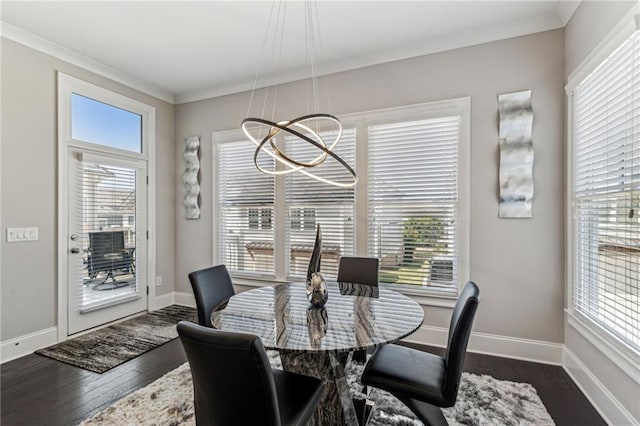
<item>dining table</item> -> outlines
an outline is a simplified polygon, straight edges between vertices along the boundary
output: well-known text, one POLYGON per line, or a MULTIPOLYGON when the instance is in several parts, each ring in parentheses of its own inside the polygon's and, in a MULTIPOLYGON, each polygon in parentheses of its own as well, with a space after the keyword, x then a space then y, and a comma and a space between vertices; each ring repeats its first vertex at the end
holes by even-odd
POLYGON ((222 306, 211 313, 211 322, 214 327, 221 330, 250 333, 259 336, 267 349, 278 351, 284 370, 315 377, 324 381, 325 391, 310 423, 314 425, 358 425, 358 419, 345 374, 345 368, 352 352, 365 350, 400 340, 416 331, 424 322, 424 312, 421 306, 409 297, 385 287, 326 281, 327 297, 325 306, 317 307, 311 305, 307 297, 307 289, 305 283, 289 283, 265 287, 259 287, 234 295, 222 306))

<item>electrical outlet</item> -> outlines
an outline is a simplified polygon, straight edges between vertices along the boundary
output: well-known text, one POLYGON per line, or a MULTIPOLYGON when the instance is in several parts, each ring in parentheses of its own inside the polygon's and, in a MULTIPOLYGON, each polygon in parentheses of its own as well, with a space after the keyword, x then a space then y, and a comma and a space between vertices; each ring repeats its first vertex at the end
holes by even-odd
POLYGON ((156 286, 161 286, 162 284, 162 278, 161 276, 157 276, 156 279, 156 286))

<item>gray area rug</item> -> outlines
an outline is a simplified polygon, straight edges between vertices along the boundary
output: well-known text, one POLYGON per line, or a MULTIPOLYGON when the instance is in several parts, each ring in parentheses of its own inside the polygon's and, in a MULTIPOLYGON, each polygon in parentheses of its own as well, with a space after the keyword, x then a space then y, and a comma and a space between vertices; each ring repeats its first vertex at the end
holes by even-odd
MULTIPOLYGON (((538 426, 555 425, 539 397, 535 389, 529 384, 498 380, 490 376, 479 376, 464 372, 456 406, 443 410, 450 425, 534 425, 538 426)), ((100 425, 104 426, 135 425, 181 425, 190 426, 195 425, 193 402, 193 391, 191 375, 187 362, 149 385, 134 392, 82 423, 81 426, 100 425)), ((390 425, 411 426, 423 424, 401 402, 386 392, 372 388, 369 398, 376 401, 367 425, 390 425)), ((364 398, 359 380, 363 368, 362 364, 353 362, 347 368, 347 374, 353 398, 364 398)), ((278 355, 270 351, 270 358, 274 368, 281 368, 278 355)))
POLYGON ((37 351, 35 353, 91 371, 98 373, 102 373, 178 337, 176 325, 180 320, 188 320, 197 322, 195 308, 173 305, 122 322, 117 324, 82 335, 37 351))

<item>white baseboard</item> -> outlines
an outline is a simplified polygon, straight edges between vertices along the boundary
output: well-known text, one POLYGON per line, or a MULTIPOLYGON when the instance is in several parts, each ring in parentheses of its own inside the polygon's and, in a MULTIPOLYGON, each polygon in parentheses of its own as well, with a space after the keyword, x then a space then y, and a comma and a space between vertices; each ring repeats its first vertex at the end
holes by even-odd
MULTIPOLYGON (((58 343, 57 327, 56 326, 38 331, 12 339, 0 343, 0 364, 32 353, 39 349, 58 343)), ((175 301, 175 292, 170 292, 155 297, 149 300, 149 311, 157 310, 175 303, 182 304, 175 301)), ((187 305, 195 307, 195 300, 193 300, 193 305, 187 305)), ((95 331, 94 328, 88 332, 95 331)), ((182 294, 187 295, 187 293, 182 294)))
POLYGON ((174 292, 174 303, 179 305, 192 307, 196 307, 195 297, 194 297, 193 293, 189 292, 174 292))
POLYGON ((149 311, 154 311, 173 304, 175 303, 175 292, 170 292, 160 295, 159 295, 154 298, 149 300, 149 311))
POLYGON ((150 310, 155 310, 174 304, 185 306, 194 307, 195 309, 196 305, 195 298, 193 294, 189 292, 170 292, 156 297, 152 304, 150 302, 150 310))
MULTIPOLYGON (((472 352, 527 361, 556 365, 562 365, 563 357, 563 344, 519 338, 472 332, 468 346, 468 351, 472 352)), ((418 331, 410 336, 406 341, 416 343, 439 347, 447 347, 448 329, 423 325, 418 331)))
POLYGON ((30 354, 37 350, 57 343, 57 327, 51 327, 46 329, 35 332, 2 342, 0 348, 0 363, 4 363, 11 360, 30 354))
MULTIPOLYGON (((468 348, 470 352, 480 353, 497 356, 556 365, 562 365, 563 359, 563 345, 554 343, 479 333, 472 333, 468 348)), ((1 360, 4 362, 31 353, 36 350, 57 343, 56 326, 1 343, 1 360)), ((405 341, 440 347, 445 347, 447 342, 448 329, 429 326, 423 326, 405 341)), ((155 310, 173 304, 195 307, 195 298, 191 292, 171 292, 156 297, 150 305, 150 310, 155 310)))
POLYGON ((611 393, 573 352, 565 346, 563 352, 563 367, 573 381, 580 389, 594 407, 609 425, 639 425, 638 421, 625 409, 611 393))

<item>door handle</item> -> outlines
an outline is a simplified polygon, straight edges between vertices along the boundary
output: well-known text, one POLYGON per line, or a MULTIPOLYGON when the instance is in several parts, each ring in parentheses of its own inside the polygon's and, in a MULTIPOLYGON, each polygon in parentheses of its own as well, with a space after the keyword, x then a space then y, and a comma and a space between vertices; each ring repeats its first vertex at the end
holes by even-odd
POLYGON ((77 254, 81 251, 77 248, 75 247, 70 249, 71 253, 76 254, 77 254))

